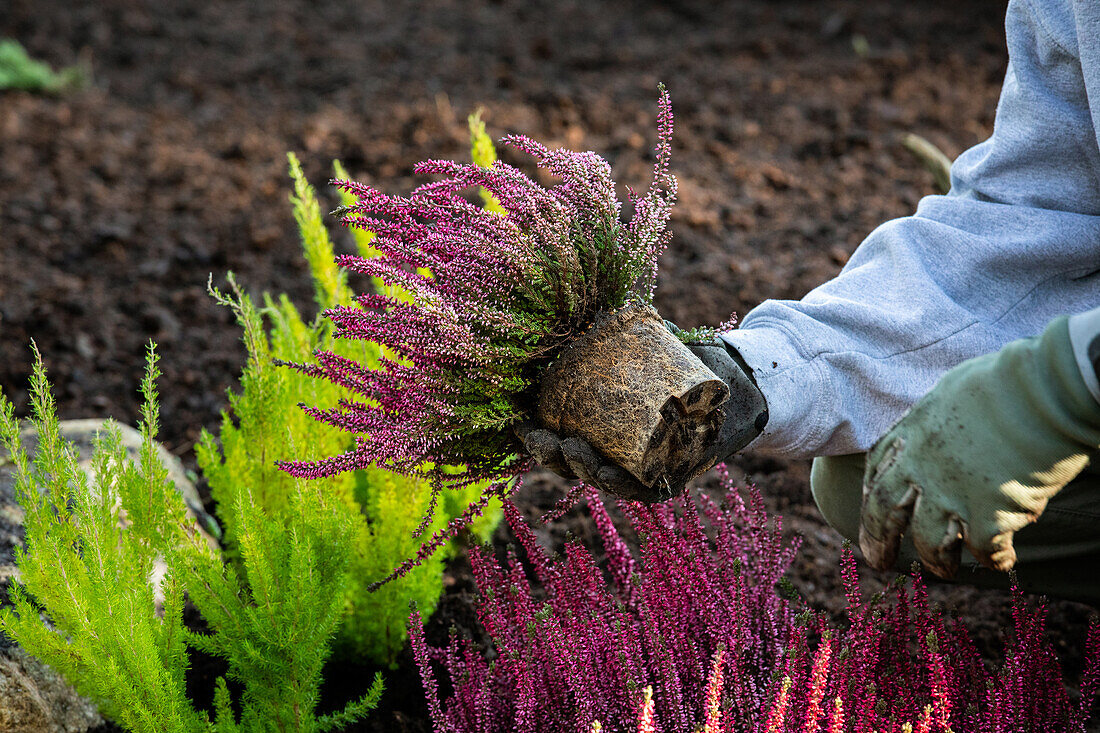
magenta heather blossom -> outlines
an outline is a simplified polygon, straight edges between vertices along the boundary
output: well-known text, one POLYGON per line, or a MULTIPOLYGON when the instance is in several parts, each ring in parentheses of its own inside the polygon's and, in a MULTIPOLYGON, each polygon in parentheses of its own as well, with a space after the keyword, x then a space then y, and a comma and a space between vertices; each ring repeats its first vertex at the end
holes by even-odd
POLYGON ((506 493, 505 482, 530 467, 512 433, 512 426, 532 413, 540 370, 570 341, 591 325, 598 311, 618 308, 631 299, 652 300, 658 257, 668 242, 667 225, 677 185, 669 170, 673 118, 668 96, 662 87, 654 179, 646 196, 631 196, 634 212, 629 223, 623 223, 609 164, 595 153, 548 149, 526 137, 509 137, 504 142, 532 156, 562 182, 547 190, 515 168, 499 161, 489 168, 449 161, 427 161, 415 168, 418 174, 440 176, 404 197, 390 196, 357 182, 335 182, 358 197, 358 203, 343 210, 345 224, 375 231, 378 258, 339 257, 341 266, 375 277, 400 290, 401 296, 361 295, 356 307, 338 307, 325 313, 338 326, 337 337, 372 340, 386 347, 391 356, 376 364, 359 364, 330 352, 318 352, 316 364, 296 367, 341 385, 360 397, 329 408, 306 407, 317 419, 355 434, 355 446, 345 454, 314 462, 287 462, 282 468, 297 476, 316 477, 376 464, 402 473, 431 476, 439 487, 489 479, 498 493, 506 493), (463 193, 478 187, 492 193, 508 213, 501 215, 469 203, 463 193))
POLYGON ((436 730, 452 733, 591 733, 696 733, 873 733, 1008 733, 1012 731, 1083 732, 1096 694, 1100 655, 1100 628, 1091 625, 1079 700, 1071 700, 1049 642, 1043 637, 1044 606, 1030 607, 1016 594, 1014 639, 1009 640, 1003 665, 992 671, 983 664, 964 627, 930 610, 919 575, 909 591, 900 583, 872 601, 861 600, 852 553, 846 551, 842 571, 849 599, 849 623, 840 626, 792 601, 784 577, 798 544, 782 541, 779 520, 768 517, 755 491, 746 504, 724 475, 729 494, 721 506, 702 496, 685 496, 658 506, 619 502, 642 542, 637 561, 622 541, 596 493, 589 490, 588 504, 607 553, 605 572, 579 543, 568 543, 562 559, 551 559, 513 505, 505 513, 527 564, 514 551, 503 564, 485 550, 470 554, 480 594, 478 615, 492 642, 488 651, 454 638, 446 648, 428 648, 418 617, 411 619, 411 637, 436 730))

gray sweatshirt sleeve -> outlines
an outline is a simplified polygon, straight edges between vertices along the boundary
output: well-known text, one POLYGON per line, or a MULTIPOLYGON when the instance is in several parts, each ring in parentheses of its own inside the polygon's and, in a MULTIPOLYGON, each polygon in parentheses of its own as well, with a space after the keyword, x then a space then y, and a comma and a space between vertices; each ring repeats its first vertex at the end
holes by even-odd
POLYGON ((964 153, 952 166, 952 189, 948 195, 923 198, 914 215, 882 224, 860 245, 840 274, 797 301, 765 301, 746 315, 740 328, 722 335, 747 361, 768 403, 770 418, 764 433, 748 449, 799 457, 865 452, 947 370, 965 359, 997 350, 1009 341, 1036 334, 1055 316, 1085 312, 1100 305, 1100 151, 1096 132, 1100 116, 1100 3, 1045 0, 1011 0, 1006 19, 1009 64, 991 138, 964 153))

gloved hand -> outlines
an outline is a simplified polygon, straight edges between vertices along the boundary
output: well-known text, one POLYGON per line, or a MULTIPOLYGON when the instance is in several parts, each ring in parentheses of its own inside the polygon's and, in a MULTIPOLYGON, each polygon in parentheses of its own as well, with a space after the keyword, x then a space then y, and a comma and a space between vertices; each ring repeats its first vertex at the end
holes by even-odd
MULTIPOLYGON (((579 479, 590 485, 622 498, 643 501, 660 501, 680 493, 685 486, 664 486, 646 487, 627 471, 602 455, 583 439, 574 437, 566 438, 532 423, 523 423, 515 429, 526 450, 541 465, 568 479, 579 479)), ((751 376, 751 371, 738 354, 718 339, 712 342, 687 344, 688 348, 712 371, 730 387, 730 398, 723 406, 726 416, 718 438, 699 465, 698 473, 727 458, 742 448, 762 432, 768 417, 766 401, 751 376)), ((670 330, 679 331, 673 324, 668 323, 670 330)))
POLYGON ((859 544, 870 566, 885 570, 895 564, 902 535, 908 532, 923 563, 939 577, 950 578, 957 572, 963 542, 982 565, 1005 572, 1015 566, 1014 533, 1040 517, 1050 499, 1080 473, 1100 447, 1100 405, 1087 389, 1070 343, 1066 317, 1054 320, 1040 336, 1012 342, 1000 351, 966 361, 951 370, 871 449, 866 463, 859 544))

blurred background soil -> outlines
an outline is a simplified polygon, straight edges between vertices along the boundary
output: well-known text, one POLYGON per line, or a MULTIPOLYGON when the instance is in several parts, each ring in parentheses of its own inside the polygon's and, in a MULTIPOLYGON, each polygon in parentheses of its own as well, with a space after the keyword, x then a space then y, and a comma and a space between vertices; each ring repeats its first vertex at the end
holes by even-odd
MULTIPOLYGON (((154 339, 161 353, 162 440, 191 467, 199 429, 215 427, 245 358, 236 324, 205 292, 208 275, 220 284, 230 270, 249 291, 285 292, 312 314, 312 293, 287 201, 286 151, 296 151, 327 204, 335 202, 324 184, 337 157, 354 176, 395 194, 412 188, 411 166, 426 157, 467 158, 466 115, 480 107, 493 137, 520 131, 552 145, 594 150, 611 160, 619 184, 645 188, 651 172, 658 81, 668 84, 676 115, 673 168, 681 183, 671 247, 662 260, 656 305, 681 327, 718 323, 769 298, 797 298, 836 273, 862 239, 881 222, 911 213, 922 196, 932 193, 932 179, 899 145, 904 132, 923 134, 952 157, 988 136, 1006 63, 1002 0, 918 0, 868 3, 855 0, 624 1, 426 0, 421 2, 188 0, 0 0, 0 36, 19 40, 33 56, 59 66, 83 61, 93 70, 90 86, 55 98, 0 92, 0 388, 25 412, 31 338, 37 342, 54 381, 62 417, 108 416, 134 422, 146 341, 154 339)), ((731 467, 734 476, 756 484, 790 530, 805 538, 793 579, 810 604, 837 614, 843 606, 837 569, 841 540, 818 516, 808 490, 808 463, 746 457, 731 467)), ((940 588, 932 596, 967 620, 989 658, 996 659, 1011 609, 1007 595, 940 588)), ((427 730, 418 681, 407 657, 401 669, 388 673, 387 704, 363 730, 427 730)), ((450 627, 477 634, 468 569, 459 561, 450 568, 447 596, 430 628, 440 642, 450 627)), ((1077 670, 1089 608, 1054 602, 1050 630, 1070 670, 1077 670)), ((565 484, 537 471, 518 498, 533 518, 551 506, 565 484)), ((592 541, 592 527, 574 511, 542 532, 554 544, 571 534, 592 541)), ((366 688, 369 671, 346 664, 324 704, 366 688)), ((530 162, 502 150, 504 159, 529 167, 530 162)), ((351 252, 350 239, 341 231, 338 246, 351 252)), ((867 574, 869 591, 885 578, 867 574)))

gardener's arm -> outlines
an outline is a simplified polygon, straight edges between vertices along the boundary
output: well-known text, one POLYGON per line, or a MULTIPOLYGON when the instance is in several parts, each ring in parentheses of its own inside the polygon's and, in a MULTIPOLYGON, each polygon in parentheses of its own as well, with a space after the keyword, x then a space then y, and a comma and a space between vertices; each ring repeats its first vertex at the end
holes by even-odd
POLYGON ((747 362, 768 404, 771 419, 751 449, 793 456, 833 455, 864 452, 951 367, 971 357, 997 350, 1010 341, 1039 333, 1057 315, 1086 311, 1100 302, 1100 160, 1095 123, 1100 114, 1100 4, 1012 0, 1006 22, 1010 62, 991 138, 963 154, 952 167, 952 192, 923 199, 915 215, 883 224, 864 241, 838 276, 797 301, 767 301, 749 313, 738 330, 723 335, 747 362))
POLYGON ((971 359, 952 369, 875 446, 867 457, 859 540, 869 564, 884 570, 894 567, 903 535, 909 535, 923 563, 939 576, 951 579, 958 569, 964 543, 979 562, 992 569, 1006 571, 1015 565, 1014 533, 1040 518, 1050 500, 1083 471, 1100 447, 1100 308, 1071 318, 1059 317, 1040 336, 1014 341, 1000 351, 971 359))

